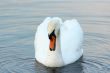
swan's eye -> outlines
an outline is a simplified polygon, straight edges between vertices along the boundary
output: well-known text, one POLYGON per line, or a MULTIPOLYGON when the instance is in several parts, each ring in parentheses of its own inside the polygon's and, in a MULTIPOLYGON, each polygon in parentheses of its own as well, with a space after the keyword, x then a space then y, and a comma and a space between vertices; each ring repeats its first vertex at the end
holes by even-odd
POLYGON ((52 36, 56 37, 55 32, 55 30, 53 30, 53 31, 50 35, 48 34, 49 39, 52 39, 52 36))

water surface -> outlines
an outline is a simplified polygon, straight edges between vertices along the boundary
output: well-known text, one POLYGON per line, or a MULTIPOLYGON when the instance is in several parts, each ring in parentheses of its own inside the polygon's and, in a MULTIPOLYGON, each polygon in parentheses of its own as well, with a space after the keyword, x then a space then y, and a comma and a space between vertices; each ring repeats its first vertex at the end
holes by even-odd
POLYGON ((76 62, 71 65, 66 66, 61 68, 56 68, 56 73, 109 73, 110 71, 110 1, 108 0, 82 0, 84 1, 78 0, 46 0, 48 1, 42 0, 1 0, 0 3, 0 73, 52 73, 54 69, 45 67, 42 65, 36 62, 34 56, 34 47, 33 43, 35 34, 37 27, 46 17, 51 16, 57 16, 62 18, 63 20, 75 18, 78 20, 82 27, 84 31, 84 42, 83 47, 84 51, 83 58, 82 58, 76 62))

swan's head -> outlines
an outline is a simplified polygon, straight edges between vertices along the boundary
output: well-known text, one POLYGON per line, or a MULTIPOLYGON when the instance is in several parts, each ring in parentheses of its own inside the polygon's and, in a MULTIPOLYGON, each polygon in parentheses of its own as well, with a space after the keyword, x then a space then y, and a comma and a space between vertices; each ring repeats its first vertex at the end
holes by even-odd
POLYGON ((48 22, 48 35, 50 42, 50 43, 49 47, 51 51, 54 51, 56 46, 56 39, 59 35, 60 27, 61 22, 60 19, 55 18, 51 20, 48 22))

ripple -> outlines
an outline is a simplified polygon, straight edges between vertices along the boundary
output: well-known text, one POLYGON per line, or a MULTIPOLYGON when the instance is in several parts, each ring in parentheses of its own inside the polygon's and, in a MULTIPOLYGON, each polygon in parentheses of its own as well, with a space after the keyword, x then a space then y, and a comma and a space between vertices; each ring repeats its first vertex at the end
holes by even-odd
POLYGON ((24 59, 26 60, 22 59, 19 59, 14 57, 14 59, 13 57, 10 61, 10 59, 8 60, 4 59, 4 61, 0 62, 0 68, 1 66, 0 71, 0 73, 5 73, 3 72, 8 73, 9 72, 10 73, 14 73, 12 72, 19 73, 31 73, 29 72, 35 73, 35 70, 34 59, 24 59))
POLYGON ((83 47, 85 51, 84 56, 83 63, 82 61, 83 69, 84 73, 109 73, 110 71, 110 60, 109 56, 110 56, 109 52, 110 52, 109 46, 110 42, 110 37, 108 35, 97 33, 86 33, 85 36, 85 42, 83 47))
POLYGON ((102 59, 107 60, 109 59, 107 59, 96 57, 90 57, 92 56, 84 58, 84 60, 82 64, 83 65, 83 69, 84 73, 109 73, 110 71, 110 66, 109 68, 110 63, 106 63, 105 61, 102 61, 102 59))

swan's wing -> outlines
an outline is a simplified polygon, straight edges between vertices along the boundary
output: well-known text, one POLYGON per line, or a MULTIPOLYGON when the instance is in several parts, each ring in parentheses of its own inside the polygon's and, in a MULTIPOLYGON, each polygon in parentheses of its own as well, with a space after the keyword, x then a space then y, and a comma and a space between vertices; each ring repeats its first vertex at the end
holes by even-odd
POLYGON ((45 59, 46 52, 45 52, 48 48, 49 41, 48 38, 47 30, 47 26, 48 20, 49 22, 51 18, 49 17, 48 17, 38 26, 37 31, 35 37, 34 43, 35 49, 35 56, 38 61, 43 62, 44 59, 45 61, 44 57, 45 59))
POLYGON ((44 36, 44 38, 46 33, 47 35, 47 25, 48 21, 52 18, 48 17, 39 25, 38 24, 37 30, 35 36, 34 44, 36 49, 36 45, 38 42, 38 40, 36 40, 40 38, 38 37, 44 36))
POLYGON ((66 64, 72 63, 73 61, 77 60, 82 52, 81 46, 83 39, 83 33, 79 23, 78 24, 77 20, 73 19, 74 20, 68 20, 63 23, 60 30, 61 32, 61 49, 64 62, 66 64))

